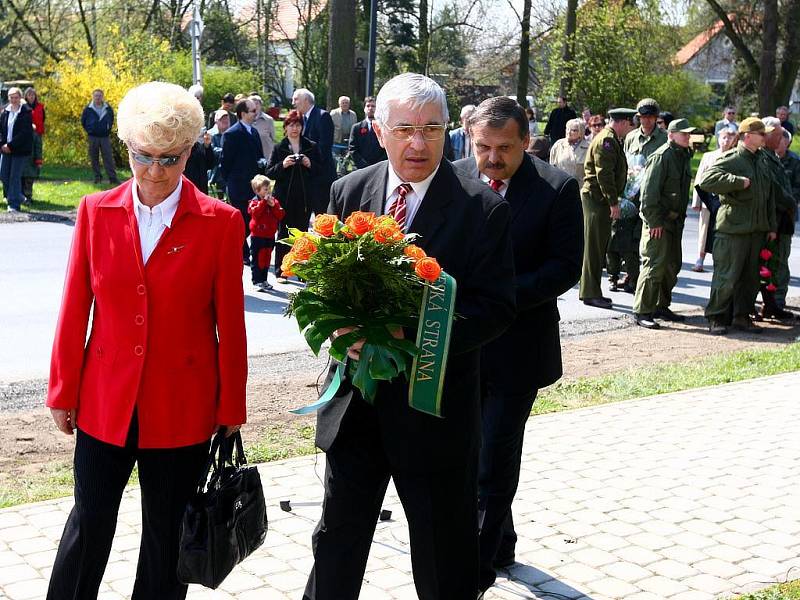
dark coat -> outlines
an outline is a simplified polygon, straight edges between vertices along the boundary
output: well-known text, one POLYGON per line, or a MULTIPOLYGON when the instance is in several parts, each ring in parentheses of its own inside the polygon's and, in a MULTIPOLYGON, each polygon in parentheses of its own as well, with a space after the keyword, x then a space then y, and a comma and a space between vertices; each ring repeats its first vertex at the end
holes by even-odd
MULTIPOLYGON (((512 215, 511 232, 513 243, 517 315, 513 323, 500 338, 484 347, 482 369, 491 377, 491 385, 508 395, 522 395, 551 384, 562 376, 562 368, 557 298, 572 287, 580 279, 583 249, 583 217, 577 181, 561 170, 526 154, 520 167, 510 180, 505 199, 510 204, 512 215)), ((455 166, 474 179, 479 177, 475 158, 468 158, 456 162, 455 166)))
POLYGON ((370 127, 367 118, 362 121, 354 124, 349 135, 349 147, 348 149, 357 168, 365 168, 388 158, 385 149, 381 147, 376 135, 373 127, 370 127))
POLYGON ((101 120, 98 113, 88 104, 83 110, 81 117, 81 125, 89 136, 96 137, 109 137, 112 128, 114 117, 114 112, 110 105, 106 105, 106 110, 101 120))
POLYGON ((217 159, 212 145, 206 147, 202 142, 196 142, 192 148, 191 153, 184 170, 184 175, 201 191, 205 194, 208 194, 208 172, 215 167, 217 163, 217 159))
MULTIPOLYGON (((378 434, 386 456, 393 468, 425 472, 465 463, 477 455, 480 442, 480 413, 479 372, 481 346, 500 335, 512 320, 514 313, 513 267, 509 205, 483 184, 455 170, 449 161, 443 160, 408 230, 421 235, 416 243, 437 260, 457 281, 456 312, 458 317, 453 326, 442 403, 442 419, 408 407, 408 382, 403 378, 379 385, 374 405, 374 416, 380 428, 378 434)), ((383 214, 389 163, 385 161, 347 175, 333 184, 328 212, 336 214, 342 219, 359 210, 383 214)), ((345 383, 338 396, 318 412, 316 444, 324 450, 329 449, 339 435, 343 417, 352 403, 365 403, 360 394, 345 383)), ((358 435, 358 428, 370 425, 350 419, 341 434, 358 435)))
POLYGON ((4 109, 0 112, 0 146, 7 144, 11 147, 11 156, 27 156, 32 154, 33 150, 33 138, 32 115, 30 107, 26 104, 22 102, 19 114, 15 120, 11 140, 8 136, 8 128, 9 112, 4 109))
POLYGON ((267 167, 266 176, 276 181, 272 196, 277 197, 286 213, 285 221, 288 227, 297 227, 307 225, 311 213, 313 209, 313 186, 315 177, 319 174, 321 160, 317 144, 302 135, 300 141, 301 154, 308 156, 311 163, 310 170, 299 164, 285 169, 282 163, 287 156, 294 154, 288 138, 284 138, 273 150, 267 167))
POLYGON ((321 165, 325 168, 320 172, 325 173, 327 168, 333 175, 333 163, 332 152, 334 125, 330 114, 326 111, 315 105, 308 115, 307 120, 302 133, 303 136, 316 143, 321 156, 321 165))
POLYGON ((250 181, 259 171, 259 162, 263 157, 262 145, 257 131, 253 127, 249 133, 246 128, 241 122, 238 122, 223 133, 222 150, 220 161, 220 173, 226 184, 226 189, 229 200, 233 203, 245 204, 252 198, 253 194, 250 181))
POLYGON ((552 144, 558 140, 566 137, 566 122, 577 117, 576 112, 567 105, 563 108, 556 108, 552 110, 549 116, 548 121, 543 132, 545 136, 549 136, 552 144))

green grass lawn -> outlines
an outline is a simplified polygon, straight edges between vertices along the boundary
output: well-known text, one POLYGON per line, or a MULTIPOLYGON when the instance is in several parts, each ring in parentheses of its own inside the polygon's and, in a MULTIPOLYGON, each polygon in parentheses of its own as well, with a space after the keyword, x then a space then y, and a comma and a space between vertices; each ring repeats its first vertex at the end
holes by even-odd
POLYGON ((789 582, 775 585, 757 592, 736 597, 735 600, 800 600, 800 580, 789 582))

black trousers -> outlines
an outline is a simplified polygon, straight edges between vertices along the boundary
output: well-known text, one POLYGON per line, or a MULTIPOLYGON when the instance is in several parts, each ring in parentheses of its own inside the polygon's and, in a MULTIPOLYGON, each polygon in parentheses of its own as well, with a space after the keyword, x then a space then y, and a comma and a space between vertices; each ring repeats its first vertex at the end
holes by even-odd
POLYGON ((137 449, 138 428, 135 414, 125 447, 119 447, 97 440, 78 429, 74 456, 75 504, 69 516, 60 542, 51 577, 47 596, 47 600, 96 600, 112 545, 121 498, 135 463, 138 463, 142 508, 142 536, 132 600, 184 600, 188 586, 178 583, 176 574, 180 525, 185 508, 205 465, 209 448, 208 442, 186 447, 167 449, 137 449))
POLYGON ((537 391, 512 396, 490 388, 482 397, 482 444, 480 456, 478 477, 479 505, 482 521, 480 536, 480 590, 486 590, 495 582, 496 574, 492 565, 496 558, 513 557, 517 537, 514 530, 511 507, 518 487, 525 425, 530 413, 537 391))
MULTIPOLYGON (((414 581, 419 600, 473 600, 478 592, 477 473, 477 460, 465 459, 465 465, 434 472, 411 472, 393 468, 381 446, 378 421, 365 414, 374 409, 360 400, 353 400, 344 419, 359 419, 358 429, 347 425, 347 432, 341 432, 327 454, 323 515, 312 537, 315 562, 303 596, 304 600, 354 600, 358 598, 377 521, 390 476, 393 480, 408 520, 414 581)), ((413 435, 409 435, 409 443, 413 443, 413 435)))

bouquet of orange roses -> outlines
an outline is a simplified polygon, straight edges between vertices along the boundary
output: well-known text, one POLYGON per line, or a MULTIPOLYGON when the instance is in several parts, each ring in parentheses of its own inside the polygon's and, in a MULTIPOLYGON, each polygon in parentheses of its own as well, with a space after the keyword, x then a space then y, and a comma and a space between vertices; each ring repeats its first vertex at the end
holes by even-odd
POLYGON ((398 329, 417 326, 425 290, 444 275, 437 261, 413 243, 417 234, 404 235, 394 217, 354 211, 343 223, 335 215, 323 214, 315 218, 311 232, 289 229, 290 237, 280 242, 293 246, 281 264, 281 271, 288 275, 296 275, 306 282, 305 288, 291 295, 286 316, 294 316, 312 351, 318 355, 322 345, 336 330, 353 327, 351 332, 334 338, 329 353, 339 361, 344 361, 349 347, 361 339, 365 340, 359 359, 349 363, 347 375, 368 401, 373 401, 379 380, 391 380, 403 374, 408 377, 420 350, 417 344, 393 335, 398 329))

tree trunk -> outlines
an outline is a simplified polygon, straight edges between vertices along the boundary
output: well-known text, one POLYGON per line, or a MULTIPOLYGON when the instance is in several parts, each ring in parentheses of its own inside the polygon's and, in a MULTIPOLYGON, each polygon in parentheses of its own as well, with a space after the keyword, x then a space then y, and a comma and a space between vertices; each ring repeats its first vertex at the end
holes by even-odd
POLYGON ((430 32, 429 33, 428 13, 429 7, 428 0, 419 0, 419 30, 418 39, 417 60, 419 69, 423 74, 428 75, 428 67, 430 32))
POLYGON ((564 69, 560 84, 560 94, 564 97, 572 97, 572 79, 571 77, 572 69, 570 65, 574 57, 575 38, 576 30, 578 0, 567 0, 564 47, 562 56, 564 64, 564 69))
POLYGON ((523 13, 521 24, 521 36, 519 62, 517 90, 517 102, 522 106, 528 108, 527 95, 530 70, 530 28, 532 0, 524 0, 523 13))
POLYGON ((776 80, 776 65, 778 34, 778 0, 764 0, 763 5, 764 9, 762 47, 762 51, 760 59, 760 70, 758 85, 759 112, 763 115, 773 115, 776 107, 774 103, 774 87, 776 80))
POLYGON ((327 104, 329 110, 337 105, 338 97, 342 95, 355 96, 355 52, 356 30, 356 0, 329 0, 329 33, 327 76, 328 81, 327 104))
POLYGON ((800 20, 800 0, 789 0, 786 5, 786 17, 782 20, 786 26, 783 37, 784 41, 783 58, 775 87, 774 100, 780 105, 788 105, 794 84, 797 80, 800 69, 800 29, 796 25, 800 20))

